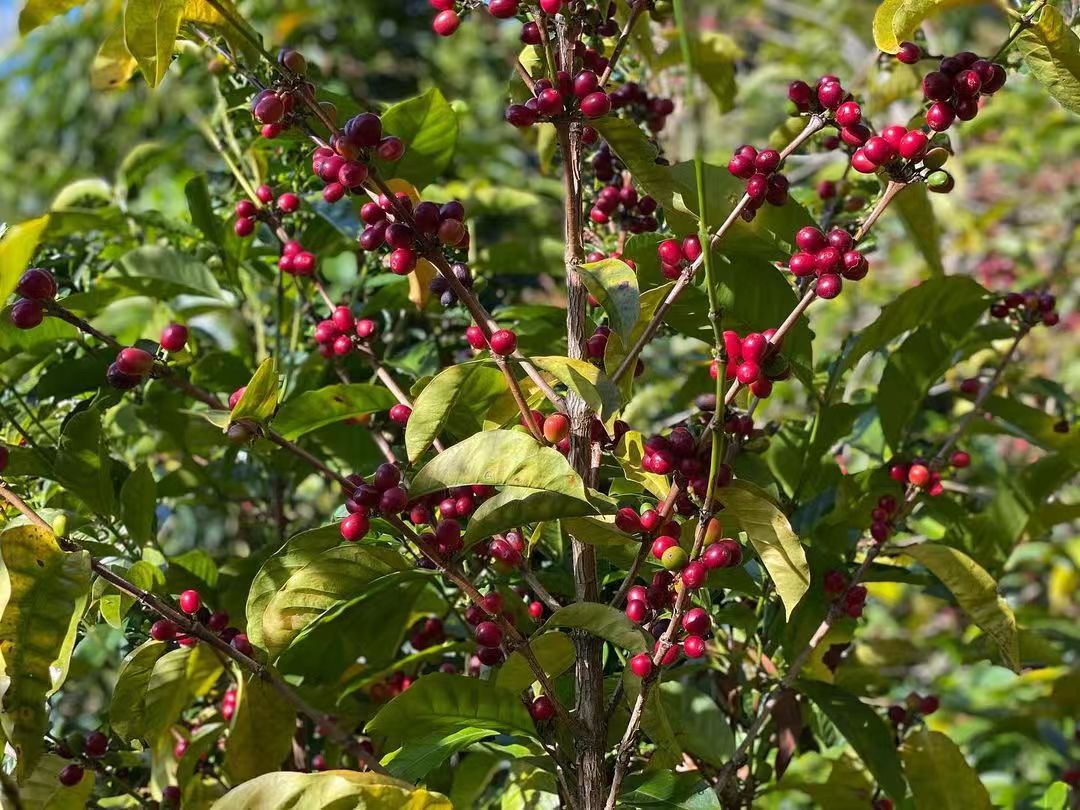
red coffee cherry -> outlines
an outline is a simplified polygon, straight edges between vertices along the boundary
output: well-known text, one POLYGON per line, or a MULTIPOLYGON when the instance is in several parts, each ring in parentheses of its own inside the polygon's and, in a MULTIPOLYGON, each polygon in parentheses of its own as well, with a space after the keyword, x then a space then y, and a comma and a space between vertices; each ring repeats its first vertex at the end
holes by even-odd
POLYGON ((611 102, 609 96, 601 90, 588 95, 580 101, 580 107, 582 114, 588 119, 594 119, 602 117, 609 113, 611 109, 611 102))
POLYGON ((705 654, 706 644, 704 639, 697 635, 689 635, 683 640, 682 649, 687 658, 694 659, 700 658, 705 654))
POLYGON ((493 333, 490 340, 490 347, 492 352, 500 356, 507 356, 513 354, 517 346, 517 338, 513 331, 506 329, 500 329, 493 333))
POLYGON ((203 604, 199 592, 193 589, 189 589, 182 592, 178 600, 179 605, 182 611, 189 614, 195 614, 203 604))
POLYGON ((72 763, 67 765, 59 772, 58 779, 61 785, 68 787, 72 787, 78 784, 82 781, 84 774, 84 769, 76 764, 72 763))
POLYGON ((924 487, 929 483, 931 475, 929 470, 924 464, 913 464, 908 471, 908 482, 917 487, 924 487))
POLYGON ((150 372, 154 364, 154 357, 142 349, 134 347, 126 347, 119 352, 116 359, 116 366, 122 373, 134 376, 144 376, 150 372))
POLYGON ((945 101, 937 101, 926 112, 927 125, 936 132, 940 132, 949 128, 956 118, 956 112, 953 106, 945 101))
POLYGON ((408 406, 399 403, 391 408, 389 412, 389 419, 396 424, 405 425, 412 413, 412 409, 408 406))
POLYGON ((642 679, 649 677, 652 673, 653 667, 651 656, 645 653, 641 653, 633 657, 629 662, 630 668, 633 674, 642 679))
POLYGON ((173 640, 176 636, 178 631, 177 625, 169 619, 160 619, 151 625, 149 633, 150 637, 157 641, 165 642, 173 640))
POLYGON ((482 647, 497 647, 502 643, 503 633, 500 627, 492 621, 482 621, 476 628, 475 632, 477 643, 482 647))
POLYGON ((965 468, 969 466, 971 462, 971 456, 966 452, 957 450, 952 453, 950 460, 951 465, 957 468, 965 468))
POLYGON ((923 54, 921 47, 914 43, 909 41, 900 42, 899 50, 896 54, 896 58, 901 62, 907 64, 915 64, 922 58, 923 54))
POLYGON ((568 418, 562 413, 557 413, 549 416, 543 421, 543 433, 546 440, 550 443, 555 444, 568 436, 570 431, 570 423, 568 418))
POLYGON ((347 516, 341 523, 339 528, 341 536, 346 540, 350 542, 356 542, 366 535, 369 529, 369 521, 366 515, 359 513, 355 513, 347 516))
POLYGON ((52 300, 56 296, 57 286, 54 278, 50 272, 41 268, 30 268, 24 272, 18 281, 15 292, 24 298, 38 300, 52 300))
POLYGON ((96 759, 104 756, 108 750, 109 741, 107 736, 99 731, 92 731, 87 735, 85 739, 83 752, 87 757, 96 759))
POLYGON ((452 10, 446 10, 439 13, 433 20, 432 27, 436 34, 443 37, 449 37, 457 30, 460 24, 460 17, 452 10))
POLYGON ((33 328, 39 325, 44 319, 44 309, 37 301, 23 298, 15 302, 10 313, 11 321, 16 328, 24 330, 33 328))
POLYGON ((546 695, 540 695, 528 707, 531 716, 535 722, 540 723, 550 720, 555 714, 555 706, 552 700, 546 695))
POLYGON ((862 114, 860 106, 855 101, 849 101, 841 104, 836 110, 834 117, 836 123, 842 127, 851 127, 860 122, 862 114))
POLYGON ((176 352, 183 350, 186 344, 188 337, 188 331, 186 327, 180 324, 171 324, 162 331, 159 341, 161 347, 167 351, 176 352))

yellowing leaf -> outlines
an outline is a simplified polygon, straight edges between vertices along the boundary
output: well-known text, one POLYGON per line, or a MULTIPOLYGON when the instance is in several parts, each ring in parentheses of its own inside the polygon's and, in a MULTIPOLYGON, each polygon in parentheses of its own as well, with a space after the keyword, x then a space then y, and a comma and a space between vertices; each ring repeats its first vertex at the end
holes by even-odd
POLYGON ((908 735, 901 749, 905 772, 915 798, 915 810, 990 810, 992 805, 986 789, 957 746, 948 736, 939 732, 922 729, 908 735))
POLYGON ((413 272, 408 275, 409 299, 419 309, 423 309, 427 304, 431 294, 429 285, 431 281, 439 272, 427 259, 419 258, 413 272))
POLYGON ((883 51, 896 54, 901 41, 910 40, 923 21, 934 14, 950 8, 980 3, 983 0, 884 0, 876 11, 873 22, 873 33, 875 44, 883 51))
POLYGON ((1056 7, 1048 4, 1042 8, 1032 26, 1021 33, 1017 41, 1017 47, 1031 72, 1063 107, 1075 113, 1080 113, 1080 39, 1068 25, 1056 7))
POLYGON ((36 250, 41 237, 49 223, 49 215, 40 217, 11 226, 0 238, 0 303, 5 302, 14 290, 21 275, 26 269, 36 250))
POLYGON ((47 22, 54 17, 65 13, 73 8, 83 5, 87 0, 28 0, 19 15, 19 33, 24 36, 34 29, 47 22))
POLYGON ((101 44, 91 66, 91 87, 95 90, 104 90, 117 88, 129 81, 138 67, 137 61, 128 51, 125 43, 123 28, 118 28, 101 44))
POLYGON ((998 596, 996 582, 980 565, 955 548, 931 543, 923 543, 905 548, 905 553, 913 557, 931 571, 950 591, 964 610, 980 628, 996 642, 1006 665, 1018 673, 1020 668, 1019 644, 1015 617, 1005 600, 998 596))
POLYGON ((210 810, 321 810, 328 807, 362 810, 453 810, 451 804, 443 795, 414 787, 410 783, 377 774, 342 770, 335 770, 318 773, 279 772, 260 776, 235 788, 213 804, 210 810))
POLYGON ((237 784, 278 769, 281 762, 289 752, 296 727, 296 713, 291 704, 285 701, 275 689, 255 674, 239 684, 236 710, 227 740, 224 769, 231 782, 237 784))
POLYGON ((184 6, 184 0, 128 0, 125 6, 123 23, 124 39, 128 51, 136 61, 148 84, 153 88, 160 84, 171 62, 184 6))
POLYGON ((263 422, 273 415, 277 405, 279 393, 279 382, 273 358, 267 358, 261 364, 245 388, 244 393, 230 412, 230 421, 234 422, 240 419, 248 419, 258 422, 263 422))

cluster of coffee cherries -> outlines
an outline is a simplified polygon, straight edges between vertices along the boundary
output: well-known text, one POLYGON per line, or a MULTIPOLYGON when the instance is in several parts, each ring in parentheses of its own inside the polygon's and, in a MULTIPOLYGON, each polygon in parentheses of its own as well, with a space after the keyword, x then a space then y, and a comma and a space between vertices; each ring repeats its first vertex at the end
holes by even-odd
POLYGON ((522 104, 510 104, 505 111, 505 120, 517 128, 528 128, 539 122, 559 119, 578 110, 583 117, 590 120, 600 118, 612 111, 612 101, 608 94, 601 89, 597 73, 587 68, 574 75, 567 71, 558 71, 554 80, 542 77, 533 84, 533 96, 522 104))
MULTIPOLYGON (((761 333, 753 332, 741 337, 733 330, 725 330, 722 334, 726 359, 724 372, 726 381, 735 381, 750 388, 750 392, 756 397, 765 398, 771 395, 774 382, 787 379, 791 373, 790 365, 778 352, 778 345, 772 343, 776 330, 768 329, 761 333)), ((715 380, 719 373, 719 363, 715 360, 710 364, 710 376, 715 380)))
POLYGON ((368 693, 371 700, 377 703, 382 703, 393 699, 409 688, 416 679, 399 670, 392 673, 384 680, 376 683, 371 686, 368 693))
MULTIPOLYGON (((236 627, 229 624, 229 614, 224 611, 212 611, 204 605, 200 593, 192 588, 181 593, 178 599, 178 606, 183 613, 190 615, 193 619, 218 636, 240 653, 250 657, 254 651, 248 637, 236 627)), ((148 633, 153 640, 161 642, 177 641, 182 647, 195 647, 198 642, 197 636, 182 633, 175 621, 165 618, 153 622, 148 633)))
MULTIPOLYGON (((504 635, 502 628, 491 619, 503 613, 503 599, 496 591, 483 596, 480 612, 483 614, 480 621, 474 625, 474 636, 478 646, 477 655, 481 663, 487 666, 497 666, 505 660, 505 653, 502 647, 504 635)), ((471 617, 476 618, 476 612, 466 617, 467 621, 471 617)))
POLYGON ((843 572, 835 568, 826 572, 823 584, 824 593, 827 599, 832 602, 842 599, 842 608, 845 614, 852 618, 859 618, 862 614, 868 593, 866 588, 861 585, 849 586, 849 577, 843 572))
POLYGON ((349 542, 357 542, 367 534, 370 528, 370 516, 378 514, 395 515, 403 511, 408 503, 408 495, 402 484, 401 471, 393 464, 388 462, 380 465, 372 475, 370 482, 355 474, 349 477, 350 482, 355 488, 345 502, 345 507, 348 514, 339 525, 339 530, 342 537, 349 542))
MULTIPOLYGON (((411 504, 406 517, 409 522, 423 530, 418 541, 426 550, 443 559, 448 559, 463 549, 462 524, 484 500, 494 494, 494 488, 487 485, 460 486, 447 491, 432 493, 411 504)), ((486 553, 481 543, 477 548, 477 554, 486 553)))
POLYGON ((864 254, 856 248, 851 234, 840 228, 833 228, 827 235, 815 227, 806 225, 796 233, 795 241, 797 250, 788 260, 788 269, 798 278, 817 276, 815 291, 818 297, 831 300, 840 294, 844 280, 857 281, 865 277, 869 270, 869 264, 864 254))
POLYGON ((349 355, 355 348, 357 340, 365 344, 376 336, 378 327, 375 321, 368 319, 356 319, 347 306, 337 306, 333 312, 331 318, 320 321, 314 328, 314 337, 318 346, 319 353, 326 358, 349 355))
MULTIPOLYGON (((95 730, 83 736, 73 735, 60 743, 57 749, 57 754, 64 758, 70 759, 80 756, 85 760, 98 761, 105 757, 109 750, 109 737, 101 731, 95 730)), ((71 762, 63 767, 58 774, 58 782, 65 787, 72 787, 79 784, 83 779, 85 772, 84 766, 76 762, 71 762)))
MULTIPOLYGON (((250 109, 253 119, 261 126, 260 133, 264 138, 271 139, 275 138, 288 128, 298 100, 298 94, 303 94, 312 101, 315 97, 315 88, 310 82, 302 82, 296 88, 280 87, 266 88, 255 95, 250 102, 250 109)), ((307 68, 306 59, 298 50, 285 48, 278 53, 278 63, 293 75, 299 77, 305 75, 307 68)))
POLYGON ((639 84, 631 81, 620 86, 610 94, 612 109, 625 110, 636 120, 644 119, 647 128, 656 134, 664 129, 667 119, 674 111, 674 104, 671 98, 659 96, 652 96, 639 84))
POLYGON ((658 206, 656 200, 648 195, 640 195, 629 180, 623 184, 612 183, 602 187, 590 209, 589 216, 592 222, 603 225, 614 222, 622 229, 636 234, 656 231, 659 226, 655 216, 658 206))
POLYGON ((415 651, 422 651, 442 643, 446 640, 443 620, 436 616, 428 616, 416 622, 409 633, 409 642, 415 651))
POLYGON ((930 138, 921 128, 909 129, 899 124, 886 127, 876 136, 863 120, 862 108, 855 100, 842 102, 834 113, 833 120, 839 128, 839 138, 846 146, 854 148, 851 158, 852 167, 860 173, 869 174, 900 159, 917 163, 925 157, 930 147, 930 138))
MULTIPOLYGON (((937 70, 923 76, 922 87, 924 96, 930 104, 925 113, 927 125, 934 131, 939 132, 946 130, 957 120, 968 121, 976 117, 980 108, 980 98, 992 95, 1004 86, 1007 76, 1003 66, 982 58, 969 50, 941 59, 937 70)), ((918 45, 906 41, 900 48, 910 59, 918 45)))
POLYGON ((916 692, 911 692, 905 699, 904 704, 894 704, 888 707, 887 714, 890 721, 897 729, 911 725, 919 719, 934 714, 940 707, 940 699, 934 695, 923 696, 916 692))
POLYGON ((746 181, 745 190, 749 200, 743 209, 741 215, 744 220, 751 221, 755 216, 758 209, 766 202, 775 206, 783 206, 788 198, 789 180, 780 170, 783 160, 781 154, 776 149, 767 148, 759 151, 752 145, 744 144, 736 149, 728 164, 728 170, 733 176, 746 181))
POLYGON ((800 114, 820 114, 837 110, 844 101, 848 99, 850 95, 843 87, 838 76, 827 74, 819 78, 815 86, 811 87, 808 83, 802 80, 796 80, 791 82, 788 87, 788 97, 796 112, 800 114))
POLYGON ((503 357, 511 355, 517 350, 517 335, 510 329, 498 329, 491 333, 490 340, 486 337, 484 331, 478 326, 474 324, 466 329, 465 336, 467 341, 472 348, 478 352, 488 348, 495 354, 503 357))
POLYGON ((257 221, 261 219, 269 221, 276 218, 275 211, 282 215, 292 214, 299 210, 301 200, 296 193, 286 192, 277 197, 273 188, 265 183, 255 189, 255 196, 259 203, 251 200, 240 200, 235 207, 234 232, 242 238, 250 237, 256 229, 257 221))
MULTIPOLYGON (((119 390, 130 390, 136 387, 155 369, 156 359, 151 353, 137 347, 125 347, 119 351, 114 362, 106 370, 106 381, 110 386, 119 390)), ((165 352, 178 352, 185 348, 188 337, 188 329, 180 324, 170 324, 160 333, 159 344, 165 352)))
MULTIPOLYGON (((685 483, 693 494, 703 500, 706 496, 709 480, 709 464, 711 449, 707 438, 699 444, 689 429, 682 425, 673 429, 668 436, 653 435, 644 441, 641 467, 647 472, 664 476, 674 476, 676 481, 685 483)), ((725 487, 731 482, 733 475, 730 465, 722 464, 716 470, 715 487, 725 487)), ((674 504, 679 514, 687 514, 693 511, 693 505, 683 491, 674 504)))
MULTIPOLYGON (((888 472, 891 479, 903 485, 910 485, 924 491, 932 497, 937 497, 944 492, 941 472, 930 467, 926 458, 919 456, 908 462, 901 460, 893 460, 890 464, 888 472)), ((954 456, 954 466, 965 467, 970 463, 970 456, 962 451, 958 451, 954 456)))
POLYGON ((16 284, 16 292, 21 298, 15 302, 10 311, 11 321, 16 328, 24 330, 35 328, 43 321, 45 310, 44 303, 55 299, 58 290, 56 282, 51 272, 42 268, 30 268, 23 273, 16 284))
POLYGON ((366 251, 375 251, 385 245, 391 249, 386 264, 395 275, 407 275, 415 269, 421 250, 420 240, 436 239, 441 245, 459 250, 467 250, 470 242, 469 232, 464 223, 465 215, 464 205, 455 200, 440 205, 430 201, 421 201, 414 207, 408 195, 398 192, 393 200, 381 194, 377 201, 366 202, 361 208, 360 217, 366 226, 359 236, 359 246, 366 251), (400 221, 391 221, 388 215, 396 214, 399 207, 411 213, 412 224, 400 221))
MULTIPOLYGON (((447 309, 458 302, 458 297, 449 280, 441 274, 435 274, 429 283, 429 290, 439 297, 440 304, 447 309)), ((471 290, 473 286, 473 279, 471 271, 467 264, 460 262, 454 262, 451 266, 451 271, 458 282, 467 290, 471 290)))
POLYGON ((1046 292, 1041 293, 1031 290, 1025 290, 1020 292, 1014 291, 1008 293, 991 305, 989 314, 998 319, 1010 319, 1020 324, 1029 326, 1039 324, 1050 327, 1057 325, 1061 319, 1056 309, 1056 298, 1052 293, 1046 292))
POLYGON ((401 139, 383 133, 381 119, 376 113, 365 112, 350 118, 341 131, 332 136, 329 146, 319 146, 312 152, 311 172, 324 184, 322 192, 325 201, 335 203, 347 195, 363 193, 363 187, 371 173, 370 162, 376 158, 385 162, 395 162, 401 159, 405 152, 405 146, 401 139))
POLYGON ((898 502, 894 495, 886 494, 880 497, 870 514, 871 522, 870 535, 876 542, 883 543, 893 534, 898 502))
POLYGON ((671 280, 677 279, 684 270, 696 264, 702 255, 702 246, 698 235, 688 235, 681 240, 673 239, 664 240, 658 245, 657 250, 661 265, 661 272, 664 277, 671 280))

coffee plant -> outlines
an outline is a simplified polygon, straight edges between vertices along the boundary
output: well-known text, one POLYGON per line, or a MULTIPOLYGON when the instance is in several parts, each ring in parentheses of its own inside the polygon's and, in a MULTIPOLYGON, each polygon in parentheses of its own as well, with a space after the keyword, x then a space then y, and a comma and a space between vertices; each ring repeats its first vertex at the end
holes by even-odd
MULTIPOLYGON (((742 12, 686 0, 439 0, 380 10, 394 22, 327 5, 329 36, 309 50, 296 26, 222 0, 131 0, 95 11, 77 1, 28 0, 18 21, 29 42, 81 14, 100 14, 110 30, 85 81, 117 102, 134 93, 161 112, 163 138, 133 147, 111 180, 80 174, 0 237, 0 425, 3 807, 424 808, 1062 808, 1080 803, 1077 472, 1070 275, 1080 187, 1080 46, 1077 3, 1037 0, 958 10, 939 0, 885 0, 878 5, 748 3, 742 12), (798 59, 780 58, 785 28, 813 14, 845 23, 798 59), (428 89, 392 104, 372 100, 371 70, 405 84, 409 64, 429 66, 428 89), (389 56, 407 36, 424 52, 389 56)), ((59 178, 72 167, 49 164, 38 177, 59 178)), ((51 43, 53 59, 75 40, 62 34, 51 43)))

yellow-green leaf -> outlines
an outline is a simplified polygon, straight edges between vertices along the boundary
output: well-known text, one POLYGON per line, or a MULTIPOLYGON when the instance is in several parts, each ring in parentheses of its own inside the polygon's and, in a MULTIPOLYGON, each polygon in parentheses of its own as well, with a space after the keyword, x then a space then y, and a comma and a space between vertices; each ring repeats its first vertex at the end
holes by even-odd
POLYGON ((398 401, 385 387, 368 384, 356 383, 333 385, 305 392, 290 398, 284 403, 274 419, 274 429, 291 441, 308 432, 339 421, 389 409, 398 401))
POLYGON ((61 15, 72 9, 84 4, 87 0, 28 0, 19 15, 19 33, 24 36, 31 31, 47 22, 54 17, 61 15))
POLYGON ((84 608, 90 581, 89 555, 85 552, 71 553, 62 551, 51 531, 32 525, 21 525, 4 532, 0 544, 0 648, 3 659, 0 675, 4 729, 18 756, 16 774, 20 781, 33 772, 43 752, 43 739, 48 723, 46 699, 54 687, 53 668, 66 672, 72 644, 70 640, 84 608))
POLYGON ((19 278, 26 269, 36 250, 41 237, 49 223, 49 215, 40 217, 11 226, 0 238, 0 302, 6 301, 16 287, 19 278))
POLYGON ((231 411, 230 420, 234 422, 241 418, 259 422, 264 422, 273 415, 278 403, 279 382, 273 357, 268 357, 260 365, 246 386, 243 394, 231 411))
MULTIPOLYGON (((574 662, 576 658, 575 648, 569 636, 560 632, 548 632, 533 637, 530 641, 530 646, 534 655, 548 676, 553 679, 567 670, 574 662)), ((514 651, 499 669, 495 682, 497 686, 517 692, 524 690, 536 680, 536 676, 523 654, 519 651, 514 651)))
MULTIPOLYGON (((540 369, 554 376, 558 381, 577 393, 582 397, 592 410, 596 411, 605 422, 620 408, 621 400, 619 390, 606 374, 596 366, 585 361, 559 356, 534 356, 529 359, 540 369)), ((637 297, 635 292, 634 308, 637 309, 637 297)))
POLYGON ((91 66, 91 87, 95 90, 105 90, 117 88, 127 83, 138 68, 138 62, 129 52, 125 43, 123 28, 116 28, 100 46, 91 66))
POLYGON ((76 784, 70 787, 62 785, 59 781, 59 772, 71 762, 51 752, 43 756, 37 766, 26 781, 19 789, 19 797, 24 808, 33 808, 37 810, 84 810, 88 805, 95 781, 96 774, 92 768, 85 768, 82 779, 76 784))
POLYGON ((296 710, 259 676, 253 675, 239 685, 237 706, 227 740, 224 767, 225 772, 231 782, 237 784, 279 769, 282 761, 290 751, 296 727, 296 710))
POLYGON ((580 602, 565 606, 555 611, 540 630, 548 630, 554 628, 570 628, 584 630, 617 646, 632 653, 644 652, 648 646, 647 636, 642 628, 634 624, 622 611, 606 605, 592 602, 580 602))
POLYGON ((171 62, 182 16, 185 0, 128 0, 125 6, 123 23, 124 39, 127 50, 136 61, 146 81, 152 88, 156 88, 162 81, 171 62))
POLYGON ((1032 26, 1023 31, 1017 39, 1016 45, 1031 72, 1060 104, 1073 113, 1080 113, 1080 38, 1069 26, 1055 6, 1047 4, 1040 11, 1032 26))
POLYGON ((607 314, 610 326, 624 341, 628 339, 640 315, 639 293, 636 273, 623 261, 613 258, 608 258, 584 264, 578 268, 578 273, 588 290, 607 314))
POLYGON ((627 431, 620 440, 614 451, 615 457, 618 461, 627 479, 641 485, 658 499, 662 499, 666 496, 670 486, 668 479, 664 476, 644 471, 642 465, 644 454, 643 437, 639 431, 627 431))
POLYGON ((330 806, 341 810, 453 810, 449 801, 441 794, 414 787, 410 783, 377 774, 340 770, 317 773, 278 772, 261 776, 235 788, 213 804, 211 810, 321 810, 330 806))
POLYGON ((470 429, 472 434, 482 429, 484 417, 496 401, 508 390, 503 374, 489 363, 477 361, 451 366, 435 375, 414 400, 413 411, 405 428, 405 444, 409 462, 415 462, 444 430, 461 436, 460 431, 470 429))
POLYGON ((745 531, 773 581, 784 605, 786 616, 790 619, 791 613, 809 588, 810 575, 804 549, 783 512, 775 505, 763 491, 748 482, 737 480, 717 491, 717 497, 726 509, 723 522, 728 531, 735 529, 745 531))
POLYGON ((987 790, 954 742, 945 734, 923 728, 907 736, 901 749, 906 775, 915 798, 915 810, 990 810, 992 806, 987 790))
POLYGON ((932 543, 922 543, 904 548, 905 553, 913 557, 933 573, 951 592, 960 606, 982 630, 996 642, 1005 664, 1016 672, 1020 670, 1019 644, 1015 617, 1005 600, 998 595, 996 581, 980 565, 957 549, 932 543))
POLYGON ((875 43, 880 50, 890 53, 896 53, 901 41, 910 40, 923 21, 934 14, 950 8, 979 3, 983 0, 884 0, 879 6, 873 19, 873 34, 875 43))

